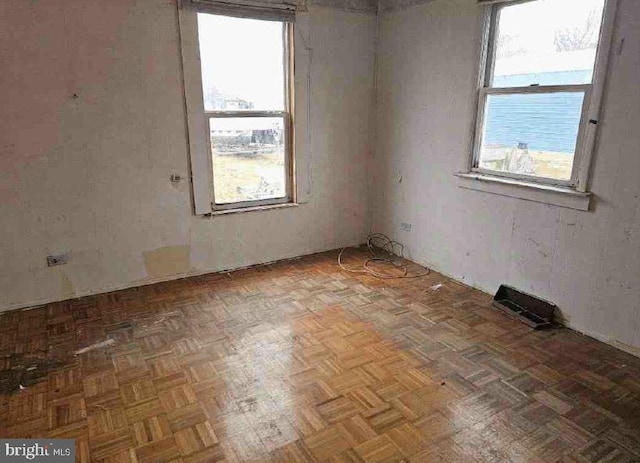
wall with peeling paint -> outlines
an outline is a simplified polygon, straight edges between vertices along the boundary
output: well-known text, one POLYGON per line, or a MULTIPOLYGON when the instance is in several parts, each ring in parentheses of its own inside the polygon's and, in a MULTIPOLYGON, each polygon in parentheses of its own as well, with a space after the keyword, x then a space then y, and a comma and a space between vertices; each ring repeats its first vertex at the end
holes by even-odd
POLYGON ((623 53, 612 58, 591 188, 596 197, 592 212, 583 212, 458 188, 454 173, 465 168, 470 147, 470 130, 476 102, 474 96, 482 30, 482 8, 473 0, 437 0, 380 15, 377 86, 376 169, 372 192, 373 228, 405 243, 411 258, 491 293, 503 282, 556 302, 570 326, 631 351, 640 352, 640 247, 640 116, 640 1, 621 0, 614 40, 626 39, 623 53), (409 233, 400 230, 401 221, 414 225, 409 233))
POLYGON ((310 42, 298 45, 312 48, 310 125, 313 189, 309 203, 297 207, 207 218, 193 216, 189 182, 170 183, 171 173, 188 177, 188 158, 175 0, 59 0, 53 8, 47 1, 3 0, 0 4, 0 100, 3 106, 0 116, 0 254, 4 262, 0 274, 0 309, 4 310, 194 274, 234 268, 360 243, 367 234, 367 166, 370 162, 372 117, 375 14, 312 6, 308 14, 310 42), (70 264, 47 268, 45 255, 70 250, 70 264))
POLYGON ((556 302, 570 326, 632 351, 640 347, 640 136, 636 122, 640 116, 640 1, 621 0, 615 39, 626 38, 624 54, 613 57, 592 184, 596 198, 593 212, 582 212, 461 189, 452 174, 464 168, 468 151, 482 23, 481 9, 471 0, 382 0, 379 29, 374 162, 371 157, 373 65, 375 29, 374 2, 367 0, 310 2, 334 8, 310 7, 311 87, 311 131, 313 191, 310 203, 298 207, 205 219, 192 216, 189 183, 170 184, 170 174, 188 175, 188 159, 174 0, 59 1, 54 9, 44 1, 6 0, 0 3, 0 98, 4 109, 0 114, 0 255, 4 258, 0 281, 0 309, 4 310, 199 273, 234 268, 362 242, 368 229, 384 232, 405 243, 410 258, 492 293, 503 281, 556 302), (70 249, 70 264, 47 269, 45 255, 70 249), (411 232, 400 232, 400 222, 413 223, 411 232))

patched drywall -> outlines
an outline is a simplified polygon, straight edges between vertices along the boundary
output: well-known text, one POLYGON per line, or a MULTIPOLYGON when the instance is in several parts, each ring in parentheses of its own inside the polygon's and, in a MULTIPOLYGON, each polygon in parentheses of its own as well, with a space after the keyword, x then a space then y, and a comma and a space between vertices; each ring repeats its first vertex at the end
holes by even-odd
POLYGON ((70 298, 74 296, 73 284, 69 278, 63 273, 61 273, 60 278, 60 293, 63 298, 70 298))
POLYGON ((311 103, 299 117, 309 118, 308 145, 312 189, 308 202, 296 207, 207 218, 192 215, 184 102, 175 0, 57 1, 54 9, 47 1, 3 0, 0 4, 0 100, 4 106, 0 114, 0 254, 3 258, 3 270, 0 274, 0 311, 189 275, 245 266, 363 242, 367 229, 367 170, 371 154, 375 14, 343 11, 349 8, 311 8, 299 18, 308 35, 296 45, 296 52, 309 59, 310 73, 296 77, 310 84, 311 103), (71 251, 71 261, 64 266, 47 268, 46 254, 71 251), (179 174, 183 180, 177 184, 170 181, 171 174, 179 174))
POLYGON ((192 270, 190 262, 190 246, 186 245, 179 246, 165 246, 152 250, 143 252, 144 261, 146 270, 148 276, 154 278, 160 278, 175 275, 181 275, 189 273, 192 270))
POLYGON ((584 212, 462 189, 453 174, 464 169, 468 159, 482 31, 483 9, 473 0, 438 0, 380 15, 377 81, 376 170, 372 185, 373 230, 385 232, 405 244, 411 258, 493 294, 500 283, 507 283, 557 303, 570 326, 628 350, 640 347, 640 134, 636 121, 640 119, 640 1, 620 0, 614 40, 617 45, 625 38, 623 53, 612 55, 591 189, 595 195, 593 211, 584 212), (401 231, 401 222, 413 223, 410 232, 401 231))

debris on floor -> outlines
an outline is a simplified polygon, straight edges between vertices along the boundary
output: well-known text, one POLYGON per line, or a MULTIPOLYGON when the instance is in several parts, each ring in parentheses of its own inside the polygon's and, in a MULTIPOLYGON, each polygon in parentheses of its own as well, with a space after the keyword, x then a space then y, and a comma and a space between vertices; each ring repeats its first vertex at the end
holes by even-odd
POLYGON ((109 339, 90 345, 75 351, 73 355, 78 355, 97 349, 106 347, 111 345, 115 343, 114 339, 109 338, 109 339))
POLYGON ((47 359, 30 357, 19 354, 13 354, 3 358, 4 369, 0 371, 0 394, 8 394, 24 390, 42 380, 46 379, 47 374, 54 369, 62 367, 68 363, 61 359, 47 359))

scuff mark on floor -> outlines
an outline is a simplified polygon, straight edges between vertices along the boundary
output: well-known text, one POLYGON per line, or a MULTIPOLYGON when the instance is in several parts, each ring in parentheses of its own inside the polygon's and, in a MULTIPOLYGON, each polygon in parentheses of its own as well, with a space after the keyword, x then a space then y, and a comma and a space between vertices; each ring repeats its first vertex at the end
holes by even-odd
POLYGON ((2 362, 4 369, 0 370, 0 394, 8 394, 27 389, 33 385, 40 381, 45 380, 50 370, 60 368, 70 363, 70 361, 62 359, 46 359, 26 356, 19 354, 13 354, 4 358, 2 362))
MULTIPOLYGON (((122 321, 106 326, 106 339, 86 346, 62 356, 56 356, 52 358, 43 358, 45 354, 37 355, 27 355, 15 353, 8 355, 0 356, 0 395, 6 395, 20 392, 30 388, 39 382, 46 381, 48 375, 53 371, 66 368, 78 362, 78 356, 100 349, 107 349, 120 343, 136 329, 142 330, 146 328, 157 326, 171 321, 181 315, 181 311, 175 310, 159 315, 154 315, 141 320, 122 321)), ((78 329, 78 334, 82 335, 82 329, 78 329)), ((169 350, 165 354, 173 352, 169 350)))
POLYGON ((78 355, 97 349, 107 347, 114 344, 115 340, 110 338, 110 339, 96 343, 77 350, 74 353, 74 355, 78 355))

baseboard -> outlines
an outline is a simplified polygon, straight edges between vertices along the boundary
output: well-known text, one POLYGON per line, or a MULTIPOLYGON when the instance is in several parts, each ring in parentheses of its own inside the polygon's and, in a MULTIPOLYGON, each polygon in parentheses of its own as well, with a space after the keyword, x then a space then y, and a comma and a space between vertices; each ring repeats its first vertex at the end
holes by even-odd
MULTIPOLYGON (((71 300, 139 287, 147 286, 164 282, 177 280, 209 274, 218 274, 231 272, 268 264, 307 257, 312 255, 337 249, 335 245, 327 248, 323 248, 299 254, 286 255, 275 259, 262 261, 241 265, 237 267, 222 269, 195 270, 161 277, 151 277, 140 280, 135 280, 129 283, 101 288, 94 290, 76 292, 70 297, 63 296, 59 298, 45 298, 31 301, 12 304, 0 308, 0 316, 5 312, 16 310, 28 310, 43 306, 43 305, 71 300)), ((353 247, 361 245, 361 241, 360 243, 348 245, 348 247, 353 247)))
MULTIPOLYGON (((268 261, 261 261, 228 269, 216 270, 198 270, 164 277, 150 278, 135 281, 128 284, 118 285, 94 291, 75 293, 72 298, 46 299, 6 306, 0 309, 0 316, 5 312, 13 310, 29 310, 47 304, 107 293, 165 282, 209 274, 216 274, 232 272, 260 265, 265 265, 289 260, 302 258, 319 253, 338 249, 335 247, 308 252, 304 254, 287 256, 268 261)), ((640 348, 626 344, 599 333, 594 332, 573 324, 568 320, 562 319, 563 326, 602 342, 636 357, 640 357, 640 348)), ((472 283, 464 281, 428 263, 413 261, 416 263, 467 286, 489 294, 487 290, 472 283)), ((361 243, 348 246, 359 246, 361 243)))
MULTIPOLYGON (((589 330, 577 325, 575 325, 569 320, 563 318, 560 322, 563 326, 584 335, 592 338, 616 348, 636 357, 640 357, 640 347, 632 346, 614 339, 608 336, 589 330)), ((467 281, 461 281, 460 278, 443 271, 436 266, 433 266, 428 263, 414 261, 417 263, 458 282, 465 285, 491 295, 493 293, 489 290, 467 281)))

